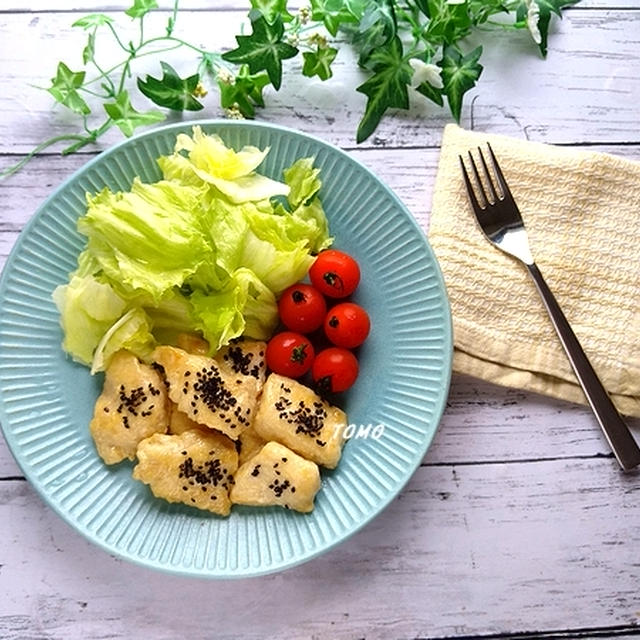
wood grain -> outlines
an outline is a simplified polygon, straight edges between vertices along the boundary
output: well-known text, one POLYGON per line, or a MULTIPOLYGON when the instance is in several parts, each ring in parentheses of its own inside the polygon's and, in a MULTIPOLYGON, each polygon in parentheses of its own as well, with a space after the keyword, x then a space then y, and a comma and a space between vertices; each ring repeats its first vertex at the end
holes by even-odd
MULTIPOLYGON (((156 573, 107 555, 77 534, 40 501, 0 438, 0 638, 8 640, 79 640, 99 638, 315 640, 453 638, 638 638, 640 634, 640 473, 621 475, 588 409, 454 374, 442 423, 424 462, 396 500, 379 517, 345 543, 316 560, 280 574, 245 581, 201 581, 156 573)), ((527 34, 492 33, 465 45, 484 44, 484 74, 463 110, 462 124, 470 128, 603 151, 640 161, 640 6, 636 0, 584 0, 553 23, 548 60, 541 60, 527 34)), ((337 59, 335 76, 328 84, 302 79, 296 62, 287 68, 282 91, 269 94, 258 118, 306 131, 341 146, 381 177, 396 192, 426 232, 442 127, 451 120, 446 111, 415 100, 410 113, 391 113, 368 142, 358 147, 353 139, 365 98, 352 90, 364 79, 345 50, 337 59)), ((59 58, 77 67, 85 35, 69 26, 81 14, 96 11, 120 12, 132 2, 0 1, 0 169, 16 161, 46 137, 68 131, 73 120, 30 84, 47 85, 59 58)), ((45 198, 98 151, 122 139, 115 131, 99 144, 71 157, 47 152, 8 180, 0 181, 0 269, 24 226, 45 198)), ((179 25, 190 38, 229 47, 249 4, 244 0, 186 0, 179 25)), ((201 117, 218 117, 217 97, 212 91, 201 117)), ((192 61, 182 54, 170 59, 180 70, 189 70, 192 61)), ((172 2, 164 0, 156 24, 163 25, 172 2)), ((633 431, 640 439, 640 420, 634 420, 633 431)), ((141 64, 138 74, 156 70, 141 64)))
POLYGON ((278 575, 241 581, 207 582, 153 573, 98 552, 43 506, 27 484, 19 482, 0 483, 0 536, 5 542, 1 580, 12 587, 0 605, 0 628, 36 635, 44 630, 54 638, 106 638, 133 637, 206 639, 215 630, 216 639, 301 638, 366 639, 465 637, 480 634, 557 629, 559 623, 599 628, 618 625, 632 629, 640 617, 637 589, 640 573, 637 557, 640 533, 632 518, 617 516, 637 512, 638 479, 622 478, 606 459, 504 464, 427 466, 419 469, 399 498, 371 524, 335 550, 311 562, 278 575))

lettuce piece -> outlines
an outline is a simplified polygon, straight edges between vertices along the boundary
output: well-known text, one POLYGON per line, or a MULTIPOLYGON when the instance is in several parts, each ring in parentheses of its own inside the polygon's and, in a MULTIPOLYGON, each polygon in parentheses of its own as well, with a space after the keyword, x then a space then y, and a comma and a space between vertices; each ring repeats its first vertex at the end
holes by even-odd
POLYGON ((304 278, 314 258, 310 255, 309 238, 317 233, 315 223, 310 223, 294 217, 286 212, 282 215, 277 215, 272 206, 267 213, 263 202, 260 209, 253 203, 246 203, 239 206, 231 204, 222 197, 214 200, 207 216, 207 221, 204 225, 216 246, 216 258, 218 266, 230 273, 243 266, 251 270, 277 295, 287 287, 304 278))
POLYGON ((278 321, 278 312, 275 294, 250 270, 243 267, 234 272, 230 281, 223 290, 207 294, 201 291, 194 291, 190 298, 195 319, 196 329, 200 331, 214 352, 231 340, 242 335, 264 340, 268 339, 274 331, 278 321))
MULTIPOLYGON (((290 167, 284 171, 285 182, 290 186, 290 192, 287 199, 292 219, 290 237, 296 239, 307 239, 310 252, 317 253, 332 244, 333 239, 329 234, 329 225, 318 193, 321 187, 321 182, 319 178, 320 170, 314 167, 315 157, 300 158, 290 167)), ((281 208, 280 213, 284 213, 281 208)))
POLYGON ((314 197, 307 203, 300 204, 291 214, 282 207, 279 210, 280 214, 289 218, 288 223, 288 234, 291 239, 305 242, 311 252, 315 254, 328 247, 333 243, 333 237, 329 235, 329 228, 325 213, 321 202, 318 197, 314 197))
POLYGON ((64 334, 63 349, 71 355, 73 359, 86 365, 91 365, 95 350, 104 334, 122 314, 128 303, 108 284, 99 281, 93 275, 72 275, 68 284, 58 286, 51 295, 60 313, 60 321, 64 334))
POLYGON ((238 152, 226 146, 218 135, 205 135, 199 126, 194 126, 192 138, 184 133, 178 135, 173 155, 160 158, 158 162, 165 179, 178 180, 184 184, 198 185, 196 178, 202 183, 211 185, 232 202, 236 204, 268 199, 277 196, 288 196, 290 188, 287 184, 273 180, 255 172, 269 151, 268 147, 262 151, 252 146, 246 146, 238 152), (182 150, 188 152, 186 157, 181 154, 182 150))
POLYGON ((290 188, 288 199, 290 205, 293 209, 306 202, 316 195, 321 187, 321 182, 319 178, 320 169, 314 167, 315 157, 299 158, 294 164, 283 172, 285 182, 290 188))
POLYGON ((225 180, 233 180, 253 173, 262 162, 269 151, 269 147, 262 150, 252 146, 246 146, 238 152, 226 146, 219 136, 204 134, 200 126, 196 125, 192 129, 193 135, 178 134, 174 150, 177 154, 181 151, 187 151, 189 160, 194 167, 211 176, 225 180))
POLYGON ((194 172, 194 165, 190 162, 188 158, 178 153, 159 157, 157 161, 162 173, 164 180, 170 181, 174 181, 181 184, 199 187, 203 187, 203 180, 194 172))
POLYGON ((233 180, 225 180, 209 174, 202 170, 196 168, 195 173, 204 181, 213 185, 232 202, 238 204, 266 199, 281 195, 287 196, 289 192, 289 186, 258 174, 239 177, 233 180))
POLYGON ((277 296, 288 287, 304 278, 314 260, 310 253, 306 239, 296 240, 290 237, 292 221, 288 216, 277 216, 264 214, 255 208, 245 207, 243 211, 249 223, 249 229, 245 236, 240 264, 252 270, 277 296))
POLYGON ((151 323, 145 312, 140 308, 131 308, 105 332, 95 350, 91 365, 91 374, 106 370, 109 365, 114 354, 120 350, 125 349, 137 356, 140 360, 148 361, 157 342, 151 332, 151 323))
POLYGON ((271 290, 249 269, 239 269, 236 273, 236 280, 244 293, 244 305, 243 314, 245 322, 244 335, 259 340, 268 340, 273 334, 279 321, 279 316, 276 298, 271 290))
POLYGON ((175 291, 155 306, 144 306, 144 310, 151 321, 153 335, 159 344, 171 344, 175 345, 179 334, 196 330, 193 308, 189 298, 178 291, 175 291))
POLYGON ((216 262, 219 268, 230 274, 240 267, 243 253, 243 248, 247 234, 250 230, 248 221, 244 211, 248 205, 238 206, 221 197, 215 197, 211 202, 203 218, 203 225, 211 241, 216 246, 216 262))
POLYGON ((208 242, 199 224, 200 218, 199 190, 190 186, 183 186, 173 182, 163 181, 153 184, 145 184, 135 178, 130 192, 113 193, 106 188, 93 198, 88 198, 88 211, 78 222, 79 231, 88 236, 88 249, 97 261, 106 276, 132 290, 141 289, 158 302, 173 286, 180 286, 188 276, 196 272, 203 262, 214 262, 214 247, 208 242))

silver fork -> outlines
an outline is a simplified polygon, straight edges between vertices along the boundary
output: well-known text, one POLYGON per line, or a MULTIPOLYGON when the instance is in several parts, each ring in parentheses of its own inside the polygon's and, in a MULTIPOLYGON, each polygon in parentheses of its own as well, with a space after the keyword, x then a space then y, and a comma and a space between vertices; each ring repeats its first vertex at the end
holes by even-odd
POLYGON ((461 155, 460 161, 468 195, 480 228, 489 241, 504 252, 520 260, 528 269, 570 362, 592 409, 622 469, 628 472, 640 464, 640 449, 595 372, 554 296, 545 281, 532 256, 524 223, 491 147, 487 144, 495 179, 491 173, 481 149, 478 149, 484 179, 484 186, 472 154, 468 152, 470 168, 476 184, 475 190, 461 155), (481 198, 476 196, 476 188, 481 198))

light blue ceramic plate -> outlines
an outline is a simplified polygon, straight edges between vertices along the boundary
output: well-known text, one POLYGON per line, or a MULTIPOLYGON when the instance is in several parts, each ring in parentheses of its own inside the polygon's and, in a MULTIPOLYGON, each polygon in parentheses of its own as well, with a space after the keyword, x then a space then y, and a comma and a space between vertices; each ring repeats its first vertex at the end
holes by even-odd
POLYGON ((76 230, 76 219, 85 212, 85 192, 128 188, 135 175, 149 182, 161 177, 154 159, 171 151, 178 132, 190 132, 190 125, 180 124, 157 129, 127 141, 98 156, 67 180, 39 209, 21 235, 0 280, 0 421, 9 446, 22 470, 44 501, 81 534, 111 553, 146 566, 184 575, 222 578, 252 576, 281 570, 311 559, 340 543, 381 512, 397 495, 423 459, 435 433, 445 404, 451 372, 452 336, 449 306, 439 267, 423 233, 405 207, 375 175, 341 150, 302 133, 266 124, 212 121, 199 123, 207 133, 217 132, 234 149, 247 144, 272 148, 260 171, 275 178, 298 157, 315 155, 323 183, 321 195, 338 248, 348 251, 360 262, 363 278, 356 298, 371 314, 374 329, 360 353, 362 375, 342 403, 353 425, 385 425, 382 437, 354 438, 347 443, 338 469, 325 473, 313 514, 305 515, 276 508, 235 508, 227 519, 154 498, 147 486, 132 479, 130 462, 107 468, 97 456, 87 428, 103 379, 69 360, 60 349, 61 333, 51 293, 57 285, 65 282, 85 241, 76 230))

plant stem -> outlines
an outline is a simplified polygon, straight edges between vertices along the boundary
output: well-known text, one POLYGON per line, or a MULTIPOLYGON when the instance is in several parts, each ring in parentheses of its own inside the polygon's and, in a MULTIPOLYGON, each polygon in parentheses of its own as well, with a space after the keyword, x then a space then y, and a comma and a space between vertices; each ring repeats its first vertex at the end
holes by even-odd
POLYGON ((108 21, 107 25, 113 35, 115 39, 118 44, 125 52, 130 53, 130 48, 124 45, 120 39, 119 35, 118 34, 110 21, 109 23, 108 21))
POLYGON ((45 149, 59 142, 67 140, 73 140, 82 141, 87 137, 80 134, 64 134, 50 138, 41 143, 33 149, 21 160, 17 163, 0 172, 0 179, 8 177, 12 175, 18 171, 38 154, 45 149))

